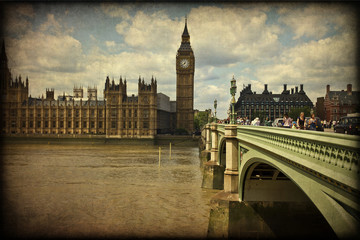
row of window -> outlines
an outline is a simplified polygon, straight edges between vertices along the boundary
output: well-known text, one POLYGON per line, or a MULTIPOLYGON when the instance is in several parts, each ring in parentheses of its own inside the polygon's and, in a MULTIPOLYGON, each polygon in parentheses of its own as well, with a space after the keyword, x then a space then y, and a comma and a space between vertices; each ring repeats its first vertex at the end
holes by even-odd
MULTIPOLYGON (((131 122, 133 121, 129 121, 128 123, 128 127, 126 127, 126 122, 123 122, 123 129, 132 128, 136 128, 134 129, 138 128, 137 123, 137 121, 131 122)), ((111 128, 114 129, 116 128, 116 121, 111 121, 111 128)), ((149 128, 149 122, 143 122, 143 128, 149 128)))
MULTIPOLYGON (((57 121, 44 121, 44 126, 45 128, 49 128, 49 127, 52 122, 52 128, 56 128, 57 126, 57 121)), ((11 121, 11 126, 12 128, 16 128, 17 126, 16 121, 11 121)), ((90 128, 95 128, 95 121, 90 121, 90 128)), ((34 121, 29 121, 29 128, 33 128, 34 126, 34 121)), ((64 121, 59 121, 59 126, 60 128, 64 128, 64 121)), ((80 123, 79 121, 75 121, 75 128, 79 128, 80 127, 80 123)), ((36 123, 36 127, 39 128, 41 128, 41 121, 37 121, 36 123)), ((100 121, 98 123, 98 128, 103 128, 103 123, 104 122, 100 121)), ((22 121, 21 123, 21 127, 25 128, 26 126, 26 121, 22 121)), ((67 127, 70 128, 72 128, 72 121, 68 121, 67 123, 68 123, 67 127)), ((87 121, 83 121, 82 128, 86 128, 87 126, 87 121)), ((6 121, 3 121, 3 126, 5 129, 6 125, 6 121)))
MULTIPOLYGON (((123 110, 122 117, 132 117, 132 113, 134 113, 133 117, 137 117, 138 115, 138 114, 137 110, 132 111, 131 109, 127 110, 129 111, 123 110), (127 112, 128 114, 128 115, 126 114, 127 112)), ((144 113, 142 114, 144 118, 148 118, 149 116, 149 111, 148 109, 144 109, 142 112, 144 113)), ((111 117, 116 117, 117 115, 117 109, 112 109, 111 112, 111 117)))
MULTIPOLYGON (((343 109, 343 111, 341 112, 346 113, 352 113, 352 110, 350 109, 343 109)), ((340 113, 341 111, 336 110, 338 109, 333 109, 333 113, 340 113)))
MULTIPOLYGON (((259 106, 260 105, 253 106, 245 105, 247 106, 242 105, 241 108, 242 109, 246 109, 244 108, 249 109, 249 108, 254 109, 262 109, 263 111, 264 107, 263 105, 259 106)), ((296 106, 292 105, 286 105, 285 104, 285 109, 293 108, 296 106)), ((275 108, 275 109, 284 108, 283 106, 276 105, 275 108)), ((266 104, 265 109, 269 109, 269 105, 267 105, 266 104)), ((274 108, 274 106, 270 106, 270 109, 273 110, 274 108)), ((300 106, 297 106, 301 108, 305 106, 303 105, 299 105, 300 106)))
MULTIPOLYGON (((124 129, 129 128, 137 128, 137 121, 131 122, 133 121, 129 121, 128 123, 128 127, 126 127, 126 122, 123 122, 123 127, 124 129)), ((49 128, 49 127, 52 122, 52 128, 56 128, 57 126, 57 121, 44 121, 44 128, 49 128)), ((17 127, 17 122, 15 121, 11 121, 11 125, 12 129, 17 127)), ((87 121, 83 121, 81 127, 83 128, 87 128, 88 126, 87 121)), ((116 127, 116 121, 111 121, 111 128, 115 129, 116 127)), ((143 128, 149 128, 149 122, 143 122, 143 128)), ((75 123, 75 128, 79 128, 80 126, 80 122, 75 120, 74 125, 75 123)), ((64 121, 59 121, 59 128, 64 128, 64 121)), ((90 121, 90 128, 95 128, 95 121, 90 121)), ((29 121, 29 128, 33 128, 34 126, 34 121, 29 121)), ((68 121, 67 124, 67 128, 72 128, 72 121, 68 121)), ((103 128, 103 121, 99 121, 98 124, 98 128, 103 128)), ((21 123, 21 127, 24 128, 26 127, 26 121, 22 121, 21 123)), ((36 126, 37 128, 41 128, 41 121, 36 121, 37 125, 36 126)), ((6 121, 3 121, 3 127, 6 128, 6 121)))
POLYGON ((289 104, 293 104, 298 105, 304 103, 310 104, 310 102, 306 101, 288 101, 274 102, 270 101, 272 102, 266 101, 247 101, 243 100, 242 99, 241 104, 253 104, 251 105, 255 104, 268 105, 277 105, 282 104, 280 105, 289 104))
MULTIPOLYGON (((10 112, 10 116, 15 117, 17 117, 17 109, 11 109, 10 112)), ((41 110, 39 109, 38 108, 35 112, 37 117, 41 117, 41 110)), ((21 115, 22 117, 26 117, 26 109, 22 109, 21 111, 21 115)), ((45 117, 49 117, 49 111, 48 109, 44 109, 44 115, 45 117)), ((62 117, 64 116, 64 111, 65 110, 61 109, 59 111, 59 116, 62 117)), ((80 111, 81 110, 77 109, 75 111, 75 116, 78 117, 80 116, 80 111)), ((98 115, 99 117, 103 117, 103 110, 98 110, 98 115)), ((95 115, 95 110, 93 109, 91 110, 90 111, 90 116, 94 117, 95 115)), ((34 112, 33 110, 29 110, 29 117, 33 117, 34 116, 34 112)), ((87 110, 82 110, 82 116, 86 117, 87 115, 87 110)), ((51 111, 52 115, 52 117, 56 117, 57 110, 54 111, 51 111)), ((68 117, 72 117, 72 111, 67 111, 67 115, 68 117)), ((4 110, 3 115, 6 116, 6 112, 4 110)))
MULTIPOLYGON (((134 117, 137 117, 138 113, 137 110, 131 111, 133 110, 123 110, 123 117, 127 117, 125 116, 131 117, 133 112, 134 113, 134 117)), ((11 109, 10 112, 10 116, 13 117, 17 117, 17 109, 11 109)), ((149 117, 149 111, 150 110, 147 109, 143 110, 143 117, 145 118, 149 117)), ((114 117, 117 115, 117 109, 112 109, 111 112, 111 116, 114 117)), ((74 113, 75 118, 80 116, 80 110, 76 109, 74 113)), ((26 117, 26 110, 22 108, 21 113, 21 117, 26 117)), ((59 113, 59 117, 64 117, 64 110, 60 108, 59 113)), ((38 109, 36 111, 36 115, 37 117, 41 117, 41 111, 42 110, 38 109)), ((50 110, 46 109, 44 111, 44 115, 45 117, 49 117, 49 111, 50 110)), ((90 116, 93 117, 95 116, 95 110, 93 109, 91 110, 90 111, 90 116)), ((34 117, 34 112, 33 110, 29 110, 29 117, 34 117)), ((87 117, 87 110, 82 110, 82 115, 83 117, 87 117)), ((98 115, 99 117, 103 117, 103 110, 98 110, 98 115)), ((67 115, 69 118, 73 115, 72 111, 67 111, 67 115)), ((56 117, 57 113, 56 111, 51 111, 52 115, 52 117, 56 117)), ((6 112, 4 111, 2 116, 6 117, 6 112)))
MULTIPOLYGON (((275 113, 284 112, 280 109, 281 110, 277 109, 275 110, 269 110, 271 111, 267 110, 261 112, 265 112, 266 114, 270 113, 271 114, 275 113)), ((247 114, 251 112, 254 113, 254 112, 258 112, 260 110, 254 109, 251 110, 253 111, 245 110, 237 111, 240 112, 244 114, 244 113, 248 113, 247 114)), ((285 109, 286 110, 285 112, 291 111, 289 109, 285 109)))

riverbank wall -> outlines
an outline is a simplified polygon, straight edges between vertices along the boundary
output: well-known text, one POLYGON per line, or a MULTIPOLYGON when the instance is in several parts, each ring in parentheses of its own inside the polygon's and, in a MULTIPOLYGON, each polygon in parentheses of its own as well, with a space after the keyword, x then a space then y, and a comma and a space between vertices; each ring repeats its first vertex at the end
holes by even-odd
POLYGON ((199 142, 199 136, 187 136, 165 135, 158 135, 154 138, 108 138, 104 135, 65 135, 50 134, 46 135, 20 135, 4 136, 0 137, 1 144, 45 144, 103 144, 126 145, 169 145, 171 141, 172 146, 192 146, 197 147, 199 142))

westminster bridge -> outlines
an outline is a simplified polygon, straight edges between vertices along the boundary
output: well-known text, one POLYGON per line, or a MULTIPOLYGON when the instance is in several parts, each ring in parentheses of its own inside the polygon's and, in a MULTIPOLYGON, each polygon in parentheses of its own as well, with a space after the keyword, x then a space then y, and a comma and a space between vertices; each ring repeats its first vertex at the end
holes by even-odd
POLYGON ((208 232, 208 237, 242 237, 246 238, 301 237, 313 236, 344 239, 350 237, 359 236, 360 211, 359 166, 359 136, 311 131, 257 126, 227 125, 212 123, 206 125, 202 131, 202 141, 205 149, 200 153, 204 162, 203 188, 223 189, 211 199, 211 208, 208 232))

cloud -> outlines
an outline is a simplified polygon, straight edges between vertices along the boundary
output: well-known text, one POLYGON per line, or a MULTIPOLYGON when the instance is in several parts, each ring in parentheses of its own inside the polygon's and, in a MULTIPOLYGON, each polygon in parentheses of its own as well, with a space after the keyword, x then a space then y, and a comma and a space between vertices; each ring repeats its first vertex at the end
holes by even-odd
POLYGON ((38 85, 39 87, 35 92, 41 91, 44 85, 39 84, 50 81, 50 84, 44 86, 52 87, 55 77, 60 85, 64 84, 64 75, 69 74, 73 74, 85 70, 84 61, 84 56, 82 50, 82 43, 70 35, 71 29, 64 28, 61 23, 56 20, 53 14, 48 14, 45 22, 41 23, 34 32, 32 25, 26 31, 22 33, 21 38, 7 38, 6 44, 7 46, 7 54, 9 57, 9 66, 12 70, 14 75, 24 74, 28 75, 31 79, 34 75, 35 79, 30 84, 38 85))
POLYGON ((35 16, 34 10, 31 4, 19 4, 14 7, 16 12, 17 13, 23 16, 29 17, 32 18, 35 16))
POLYGON ((288 8, 282 8, 277 12, 282 15, 279 18, 279 22, 291 27, 291 28, 295 35, 294 35, 293 39, 298 39, 301 37, 308 37, 312 38, 319 39, 323 38, 326 34, 333 30, 344 31, 349 31, 354 30, 355 26, 357 20, 355 12, 350 10, 349 6, 339 5, 315 4, 311 4, 303 8, 290 9, 288 8))
POLYGON ((115 47, 115 45, 116 45, 114 41, 105 41, 105 45, 108 47, 115 47))
POLYGON ((44 71, 63 72, 75 72, 83 70, 82 59, 83 61, 81 43, 77 40, 67 35, 63 35, 59 36, 49 35, 39 32, 29 32, 20 40, 14 39, 9 43, 8 54, 14 59, 16 59, 13 67, 18 69, 18 71, 25 72, 40 72, 44 71))
POLYGON ((31 4, 26 4, 22 3, 22 4, 3 5, 4 9, 3 13, 5 14, 4 19, 3 26, 6 34, 14 34, 21 35, 32 27, 30 20, 30 19, 34 18, 35 15, 34 10, 31 4))
POLYGON ((198 67, 209 65, 216 66, 226 66, 241 62, 253 62, 260 59, 269 58, 277 54, 280 48, 277 34, 280 30, 274 26, 269 28, 266 23, 267 15, 262 9, 245 9, 237 7, 226 8, 214 7, 201 7, 192 9, 189 15, 189 29, 195 51, 198 61, 198 67))
POLYGON ((311 81, 314 79, 322 80, 328 82, 333 82, 345 75, 349 67, 355 67, 356 57, 356 52, 357 44, 355 36, 347 33, 319 40, 301 44, 283 51, 279 57, 278 62, 261 68, 256 71, 256 75, 259 80, 271 82, 282 81, 286 80, 291 82, 306 81, 307 78, 311 81))
POLYGON ((168 53, 174 53, 180 41, 181 32, 184 25, 181 22, 170 19, 162 10, 149 15, 139 10, 131 20, 117 24, 116 29, 117 32, 124 37, 124 41, 128 46, 137 51, 146 51, 168 53))
POLYGON ((41 32, 48 32, 52 34, 58 34, 62 33, 62 27, 59 22, 55 20, 55 18, 54 14, 47 14, 47 21, 40 25, 38 30, 41 32))
POLYGON ((102 11, 109 16, 115 18, 119 18, 126 19, 124 20, 130 19, 129 11, 132 9, 132 5, 128 5, 124 4, 121 5, 113 3, 102 3, 101 6, 102 11))
POLYGON ((125 21, 122 22, 116 25, 116 29, 117 33, 119 33, 121 35, 127 34, 126 33, 129 29, 129 23, 125 21))
POLYGON ((355 86, 357 83, 357 76, 356 57, 357 41, 354 34, 345 33, 324 39, 310 41, 310 42, 297 45, 282 52, 275 63, 257 68, 254 74, 259 81, 266 83, 278 90, 283 83, 298 85, 303 83, 311 100, 315 102, 317 97, 324 96, 323 91, 319 92, 319 89, 323 90, 328 83, 338 89, 343 89, 347 83, 351 83, 355 86))

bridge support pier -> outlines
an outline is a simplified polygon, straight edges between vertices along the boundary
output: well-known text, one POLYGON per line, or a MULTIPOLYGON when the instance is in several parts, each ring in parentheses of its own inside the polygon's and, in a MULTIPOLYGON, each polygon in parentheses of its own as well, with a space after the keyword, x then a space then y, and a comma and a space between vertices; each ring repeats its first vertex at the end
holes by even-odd
POLYGON ((211 206, 207 237, 212 238, 235 238, 252 239, 275 238, 275 237, 272 231, 265 222, 254 209, 254 208, 245 202, 240 202, 238 193, 232 193, 221 191, 212 198, 210 204, 211 206))
POLYGON ((238 175, 238 142, 236 136, 237 138, 237 125, 229 125, 225 127, 226 149, 226 167, 224 175, 224 191, 230 193, 238 193, 238 184, 239 180, 238 175))
POLYGON ((213 122, 210 126, 212 139, 211 144, 211 149, 210 153, 211 157, 209 161, 204 164, 203 175, 203 179, 202 186, 203 188, 214 189, 223 189, 224 183, 224 166, 219 165, 218 156, 218 139, 217 124, 213 122))
POLYGON ((211 200, 211 207, 209 224, 208 229, 208 237, 231 237, 237 235, 232 231, 238 231, 238 224, 242 215, 239 213, 243 211, 242 209, 247 209, 243 203, 239 202, 238 185, 238 152, 237 131, 237 125, 225 125, 226 151, 226 169, 224 175, 224 190, 216 195, 211 200))
POLYGON ((207 150, 204 150, 200 152, 200 167, 203 168, 206 163, 211 159, 211 152, 207 150))
POLYGON ((211 201, 210 219, 208 229, 207 237, 212 238, 229 238, 252 239, 270 239, 274 238, 287 239, 295 238, 298 239, 306 239, 310 237, 317 239, 337 239, 335 234, 331 228, 315 206, 310 202, 294 202, 272 201, 244 201, 240 202, 238 199, 238 194, 227 193, 222 191, 213 197, 211 201))

